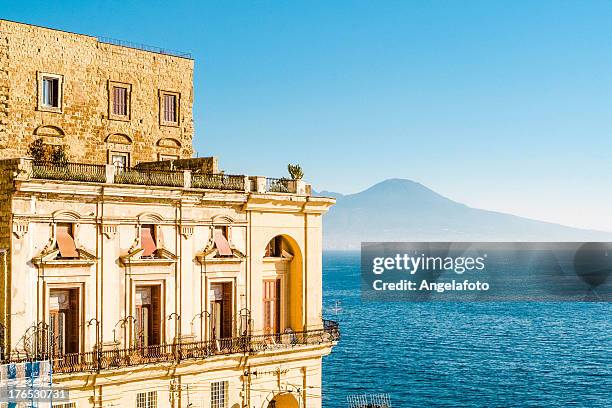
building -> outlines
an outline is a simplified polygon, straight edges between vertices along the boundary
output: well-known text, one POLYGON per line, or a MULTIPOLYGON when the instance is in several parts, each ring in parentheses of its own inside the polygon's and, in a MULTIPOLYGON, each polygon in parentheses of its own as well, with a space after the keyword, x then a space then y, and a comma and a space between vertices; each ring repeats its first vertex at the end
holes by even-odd
POLYGON ((69 401, 53 404, 63 408, 104 407, 272 407, 321 407, 321 358, 329 353, 339 337, 337 324, 322 319, 322 216, 335 200, 311 195, 310 186, 301 180, 222 174, 215 158, 192 158, 192 93, 193 60, 184 55, 18 23, 0 20, 0 249, 0 335, 3 363, 50 359, 54 384, 70 391, 69 401))

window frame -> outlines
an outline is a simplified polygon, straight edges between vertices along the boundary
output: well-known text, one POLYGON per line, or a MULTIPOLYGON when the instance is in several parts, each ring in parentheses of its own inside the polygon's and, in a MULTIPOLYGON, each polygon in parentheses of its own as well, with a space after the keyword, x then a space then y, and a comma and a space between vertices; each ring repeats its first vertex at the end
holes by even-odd
POLYGON ((228 404, 228 399, 229 381, 225 380, 220 381, 210 382, 210 404, 211 408, 227 408, 228 404))
POLYGON ((37 109, 40 111, 56 113, 63 113, 63 95, 64 79, 63 75, 44 72, 37 72, 37 86, 38 90, 37 101, 37 109), (58 93, 57 100, 58 106, 48 105, 44 104, 43 92, 45 79, 52 79, 58 81, 58 93))
POLYGON ((127 121, 131 121, 131 98, 132 84, 126 83, 116 81, 112 81, 108 80, 108 117, 110 120, 127 121), (126 89, 126 114, 124 115, 118 114, 114 112, 114 88, 121 88, 126 89))
POLYGON ((145 391, 143 392, 138 392, 136 395, 136 408, 158 408, 158 398, 157 391, 145 391))
POLYGON ((131 156, 129 152, 121 152, 110 150, 108 152, 108 164, 114 165, 116 163, 112 160, 114 156, 120 156, 125 157, 126 161, 126 165, 124 169, 129 169, 130 167, 130 162, 131 156))
POLYGON ((160 126, 179 127, 180 125, 180 116, 181 110, 180 108, 181 94, 178 92, 162 90, 159 90, 159 114, 160 126), (165 96, 174 96, 175 100, 175 121, 167 121, 164 114, 165 112, 165 96))

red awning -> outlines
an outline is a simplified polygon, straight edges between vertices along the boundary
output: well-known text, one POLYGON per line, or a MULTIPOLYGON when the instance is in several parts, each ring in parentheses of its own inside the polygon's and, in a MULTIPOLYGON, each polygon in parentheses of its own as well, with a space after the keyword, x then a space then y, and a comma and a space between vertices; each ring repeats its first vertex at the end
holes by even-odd
POLYGON ((230 256, 234 254, 231 249, 228 241, 221 229, 216 229, 214 233, 214 242, 216 247, 218 251, 220 256, 230 256))
POLYGON ((58 248, 60 253, 60 257, 65 258, 78 258, 79 256, 72 234, 72 226, 69 224, 58 224, 56 227, 56 231, 58 248))
POLYGON ((157 249, 154 237, 153 230, 154 226, 148 225, 143 225, 141 228, 141 247, 143 250, 142 256, 152 256, 157 249))

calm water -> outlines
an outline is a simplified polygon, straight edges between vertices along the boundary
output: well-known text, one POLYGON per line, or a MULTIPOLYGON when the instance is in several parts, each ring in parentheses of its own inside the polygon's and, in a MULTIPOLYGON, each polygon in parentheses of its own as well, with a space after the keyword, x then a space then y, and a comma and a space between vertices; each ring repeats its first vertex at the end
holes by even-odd
POLYGON ((337 318, 341 325, 342 341, 323 362, 323 407, 328 408, 347 407, 346 396, 350 394, 387 392, 391 394, 394 408, 429 406, 442 407, 612 407, 612 305, 597 303, 445 303, 361 302, 359 290, 359 253, 327 252, 324 256, 323 274, 324 284, 324 314, 335 320, 334 303, 340 301, 341 310, 337 318))

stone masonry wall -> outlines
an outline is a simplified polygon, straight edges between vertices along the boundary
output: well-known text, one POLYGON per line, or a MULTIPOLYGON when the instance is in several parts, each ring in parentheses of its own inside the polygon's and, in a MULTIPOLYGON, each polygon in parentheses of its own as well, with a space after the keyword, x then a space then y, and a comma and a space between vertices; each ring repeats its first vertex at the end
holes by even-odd
POLYGON ((69 146, 69 159, 76 162, 93 163, 108 163, 109 151, 129 152, 132 166, 143 161, 159 160, 161 154, 190 158, 192 154, 193 120, 192 115, 193 93, 193 60, 99 42, 95 37, 0 20, 0 159, 25 156, 30 142, 41 137, 48 144, 63 144, 69 146), (58 113, 45 111, 39 107, 38 73, 61 75, 63 79, 62 111, 58 113), (109 119, 109 81, 131 85, 129 120, 109 119), (179 126, 162 125, 160 118, 160 91, 179 93, 179 126))
MULTIPOLYGON (((12 221, 12 198, 14 190, 13 180, 19 166, 19 159, 13 160, 4 160, 0 161, 0 249, 7 249, 11 248, 12 221)), ((5 319, 7 311, 4 310, 6 292, 5 294, 5 275, 3 255, 0 254, 0 322, 6 327, 5 319)), ((9 277, 9 286, 10 284, 11 251, 9 250, 6 255, 7 276, 9 277)), ((9 339, 1 339, 3 341, 9 339)))

